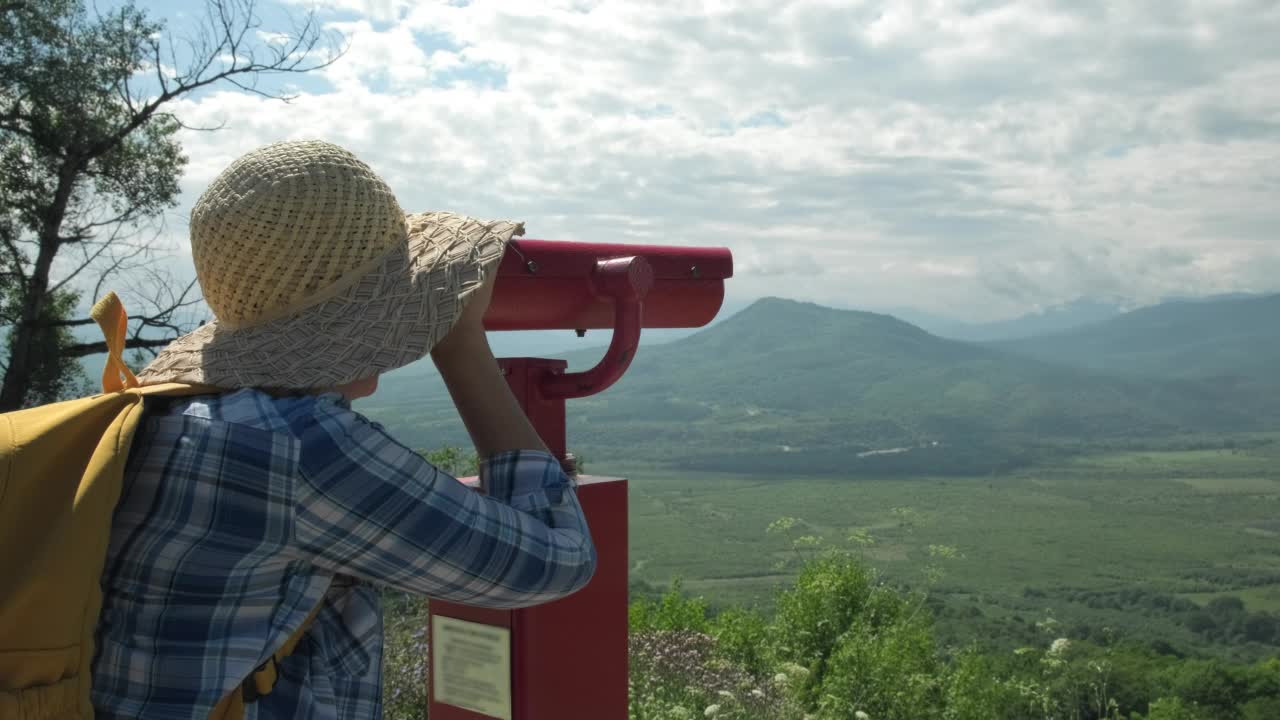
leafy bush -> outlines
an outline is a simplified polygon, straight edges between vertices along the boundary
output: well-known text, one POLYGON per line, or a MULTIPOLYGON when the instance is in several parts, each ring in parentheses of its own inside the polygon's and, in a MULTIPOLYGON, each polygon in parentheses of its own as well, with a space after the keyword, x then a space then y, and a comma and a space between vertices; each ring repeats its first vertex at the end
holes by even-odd
MULTIPOLYGON (((823 547, 812 531, 802 520, 784 517, 770 527, 787 538, 798 571, 793 584, 778 593, 772 617, 744 607, 712 612, 706 599, 688 595, 678 580, 658 596, 639 592, 629 608, 630 658, 629 714, 636 720, 715 718, 733 720, 1275 720, 1280 717, 1280 657, 1250 666, 1183 656, 1175 649, 1122 640, 1107 626, 1072 634, 1052 617, 1024 626, 1032 642, 1014 653, 984 653, 973 647, 956 651, 939 647, 928 594, 906 591, 885 583, 852 552, 823 547)), ((386 717, 393 720, 423 717, 425 709, 425 604, 407 596, 387 594, 386 717)), ((1241 604, 1227 598, 1195 613, 1229 622, 1252 620, 1241 604)), ((1173 608, 1174 598, 1121 590, 1106 598, 1123 604, 1173 608)), ((894 510, 901 530, 909 531, 918 518, 908 507, 894 510)), ((929 554, 934 561, 960 557, 953 547, 932 546, 929 554)), ((925 573, 926 590, 942 575, 933 563, 925 573)), ((870 541, 855 533, 849 541, 860 546, 870 541)))
POLYGON ((428 647, 427 642, 428 619, 427 604, 422 598, 399 592, 384 591, 382 598, 385 620, 384 624, 385 640, 383 668, 384 691, 384 717, 388 720, 421 720, 424 716, 427 700, 428 647))

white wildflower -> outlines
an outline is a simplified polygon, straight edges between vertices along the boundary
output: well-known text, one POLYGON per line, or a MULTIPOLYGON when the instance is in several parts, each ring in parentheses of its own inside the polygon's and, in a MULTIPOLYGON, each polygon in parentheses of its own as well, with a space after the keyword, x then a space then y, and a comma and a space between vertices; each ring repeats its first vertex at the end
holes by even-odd
POLYGON ((764 692, 758 688, 753 688, 750 693, 753 697, 758 698, 764 698, 764 692))
POLYGON ((1071 648, 1071 642, 1068 638, 1062 637, 1054 640, 1049 649, 1048 654, 1055 656, 1060 656, 1066 653, 1071 648))
POLYGON ((782 665, 782 670, 789 676, 802 678, 807 676, 810 672, 806 668, 798 664, 789 662, 782 665))
POLYGON ((779 672, 773 677, 773 681, 778 684, 784 684, 788 682, 788 677, 785 673, 779 672))
POLYGON ((718 704, 713 704, 708 706, 707 706, 704 712, 704 716, 710 718, 715 717, 719 713, 721 706, 718 704))
POLYGON ((869 715, 865 712, 860 710, 855 712, 854 716, 856 720, 869 720, 869 715))
POLYGON ((719 690, 718 693, 719 696, 728 700, 733 700, 736 698, 731 691, 725 690, 719 690))

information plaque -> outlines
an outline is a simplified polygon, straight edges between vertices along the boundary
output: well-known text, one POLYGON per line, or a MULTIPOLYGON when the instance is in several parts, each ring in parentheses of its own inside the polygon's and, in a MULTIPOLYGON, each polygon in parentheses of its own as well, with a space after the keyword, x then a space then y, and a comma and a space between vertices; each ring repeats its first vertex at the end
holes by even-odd
POLYGON ((487 625, 436 615, 432 619, 431 671, 434 700, 500 720, 512 720, 511 667, 511 634, 509 628, 487 625))

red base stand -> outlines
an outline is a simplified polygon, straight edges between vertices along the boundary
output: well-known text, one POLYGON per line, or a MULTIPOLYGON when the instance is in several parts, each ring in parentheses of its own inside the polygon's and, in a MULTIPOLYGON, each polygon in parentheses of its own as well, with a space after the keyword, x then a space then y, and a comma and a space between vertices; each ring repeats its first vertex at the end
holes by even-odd
MULTIPOLYGON (((436 627, 438 618, 461 620, 510 631, 486 642, 509 641, 509 720, 626 720, 628 703, 628 627, 627 480, 580 475, 578 497, 587 518, 598 553, 597 571, 590 582, 580 591, 564 599, 531 608, 515 610, 489 610, 436 600, 430 600, 431 629, 436 627)), ((428 687, 430 720, 488 720, 505 717, 500 705, 491 702, 496 693, 489 682, 472 682, 468 692, 465 677, 451 682, 465 687, 452 693, 457 702, 469 704, 474 710, 437 700, 440 683, 450 681, 436 673, 465 671, 448 665, 469 654, 492 654, 492 650, 479 645, 472 648, 442 648, 444 669, 432 666, 428 687)), ((429 635, 434 661, 437 637, 429 635)))

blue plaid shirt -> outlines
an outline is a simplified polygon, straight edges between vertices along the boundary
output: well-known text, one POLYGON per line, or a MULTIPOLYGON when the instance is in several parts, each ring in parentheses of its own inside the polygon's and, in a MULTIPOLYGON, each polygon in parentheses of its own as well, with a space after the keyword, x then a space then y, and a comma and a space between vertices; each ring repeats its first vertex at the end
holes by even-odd
POLYGON ((378 586, 482 606, 505 608, 527 606, 562 597, 584 586, 594 572, 596 555, 572 485, 553 456, 539 450, 494 454, 481 465, 482 493, 469 489, 400 444, 333 395, 276 398, 252 389, 169 402, 152 412, 136 435, 114 521, 102 585, 104 598, 93 669, 92 698, 99 718, 201 718, 281 645, 318 602, 324 607, 303 641, 282 664, 276 690, 247 707, 249 718, 380 718, 382 627, 378 586))

